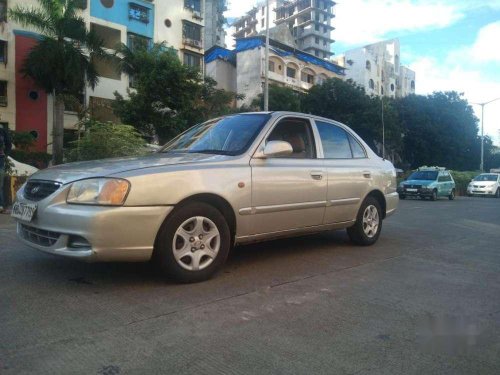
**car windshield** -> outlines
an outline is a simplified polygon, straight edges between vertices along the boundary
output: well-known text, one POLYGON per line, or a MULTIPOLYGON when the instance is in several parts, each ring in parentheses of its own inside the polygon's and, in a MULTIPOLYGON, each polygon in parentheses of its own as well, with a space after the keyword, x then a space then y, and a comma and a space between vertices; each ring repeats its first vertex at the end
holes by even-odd
POLYGON ((228 116, 196 125, 186 131, 165 145, 161 152, 210 153, 208 154, 239 155, 246 151, 262 129, 270 117, 270 114, 259 113, 261 114, 241 114, 228 116))
POLYGON ((438 173, 437 171, 418 171, 413 173, 409 176, 408 180, 436 180, 438 173))
POLYGON ((493 174, 483 174, 474 178, 474 181, 497 181, 498 177, 497 175, 493 174))

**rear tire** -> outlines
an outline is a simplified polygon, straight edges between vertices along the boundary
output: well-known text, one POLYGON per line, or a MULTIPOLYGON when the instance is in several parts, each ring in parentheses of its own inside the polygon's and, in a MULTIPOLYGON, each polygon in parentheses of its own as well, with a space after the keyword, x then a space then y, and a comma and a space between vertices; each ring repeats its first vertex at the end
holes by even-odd
POLYGON ((201 202, 191 202, 175 210, 162 225, 158 234, 153 257, 155 262, 166 276, 182 283, 191 283, 207 280, 219 270, 225 262, 229 253, 231 242, 231 237, 229 227, 222 213, 211 205, 201 202))
POLYGON ((454 200, 455 198, 455 191, 453 188, 452 190, 449 196, 448 195, 449 200, 454 200))
POLYGON ((347 228, 348 235, 352 242, 358 245, 365 246, 373 245, 378 239, 380 235, 382 227, 382 211, 379 203, 374 197, 367 197, 362 204, 357 215, 356 222, 352 227, 347 228))

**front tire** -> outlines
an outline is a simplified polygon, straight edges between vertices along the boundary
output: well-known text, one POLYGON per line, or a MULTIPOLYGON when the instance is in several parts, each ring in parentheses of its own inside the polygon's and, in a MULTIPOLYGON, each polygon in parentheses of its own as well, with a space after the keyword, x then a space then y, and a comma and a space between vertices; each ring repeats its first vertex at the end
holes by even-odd
POLYGON ((449 196, 448 195, 449 200, 454 200, 455 198, 455 191, 453 188, 452 190, 449 196))
POLYGON ((406 198, 406 196, 402 194, 400 194, 399 197, 401 200, 405 200, 406 198))
POLYGON ((180 207, 169 216, 160 229, 155 246, 154 259, 165 275, 177 281, 185 283, 200 282, 208 279, 222 267, 226 260, 230 250, 231 238, 229 227, 222 213, 211 205, 200 202, 192 202, 180 207))
POLYGON ((435 190, 433 190, 432 195, 430 199, 432 200, 430 201, 436 201, 437 199, 437 191, 435 190))
POLYGON ((379 203, 374 197, 367 197, 362 204, 359 210, 355 224, 347 230, 348 235, 353 243, 363 246, 369 246, 374 244, 379 238, 382 227, 382 211, 379 203))
POLYGON ((495 196, 496 198, 500 198, 500 188, 497 188, 497 190, 495 194, 495 196))

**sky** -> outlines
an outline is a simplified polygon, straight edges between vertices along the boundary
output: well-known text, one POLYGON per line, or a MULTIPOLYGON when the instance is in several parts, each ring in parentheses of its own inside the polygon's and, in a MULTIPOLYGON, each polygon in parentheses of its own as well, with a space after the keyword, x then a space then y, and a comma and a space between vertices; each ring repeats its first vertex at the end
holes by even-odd
MULTIPOLYGON (((332 38, 336 41, 332 46, 332 50, 337 56, 348 50, 386 39, 399 38, 401 45, 401 63, 416 72, 416 93, 424 95, 437 91, 454 90, 464 94, 469 103, 477 103, 486 102, 500 97, 500 0, 338 0, 334 8, 336 16, 332 22, 335 29, 332 33, 332 38)), ((500 100, 484 106, 484 124, 485 134, 489 135, 500 147, 500 100)), ((256 1, 250 0, 229 0, 228 11, 224 14, 230 22, 252 8, 256 1)), ((482 107, 473 105, 479 119, 482 107)), ((233 42, 228 34, 227 45, 232 46, 233 42)))

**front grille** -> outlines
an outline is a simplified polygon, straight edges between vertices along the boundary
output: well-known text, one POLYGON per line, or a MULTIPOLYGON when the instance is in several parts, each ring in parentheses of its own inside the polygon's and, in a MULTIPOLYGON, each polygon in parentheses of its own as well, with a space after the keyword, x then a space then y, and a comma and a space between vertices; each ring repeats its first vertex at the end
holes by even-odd
POLYGON ((418 189, 422 188, 422 185, 406 185, 405 188, 412 188, 416 189, 414 188, 418 189))
POLYGON ((47 197, 59 189, 62 185, 61 183, 53 181, 33 180, 29 180, 24 189, 24 195, 26 199, 33 201, 38 201, 43 199, 47 197))
POLYGON ((44 230, 21 224, 20 227, 20 235, 26 240, 35 244, 42 246, 49 247, 54 245, 60 237, 60 233, 44 230))

